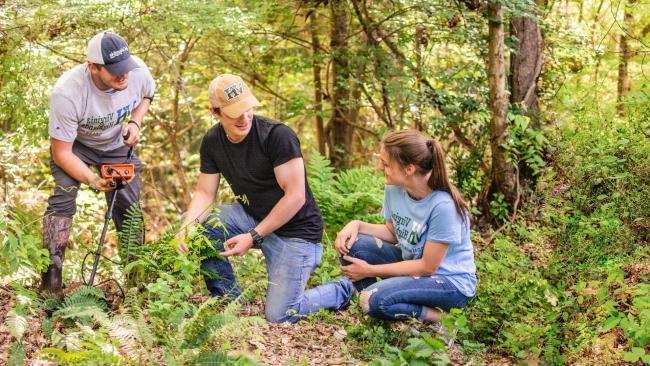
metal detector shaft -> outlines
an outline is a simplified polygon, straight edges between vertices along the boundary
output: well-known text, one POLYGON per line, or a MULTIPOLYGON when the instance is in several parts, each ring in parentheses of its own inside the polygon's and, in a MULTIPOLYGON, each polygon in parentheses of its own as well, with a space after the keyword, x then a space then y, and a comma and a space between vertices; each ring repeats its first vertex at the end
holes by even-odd
MULTIPOLYGON (((119 188, 116 188, 113 192, 109 205, 108 211, 106 212, 104 225, 100 237, 98 247, 97 251, 96 251, 93 265, 89 281, 87 286, 93 286, 95 277, 99 263, 100 258, 102 253, 104 241, 107 233, 108 225, 113 215, 113 210, 119 188)), ((127 154, 127 162, 131 161, 133 154, 133 147, 131 147, 127 154)))
POLYGON ((103 228, 100 237, 97 252, 96 250, 93 266, 88 285, 93 286, 95 277, 97 270, 103 247, 103 245, 106 235, 109 222, 112 218, 112 213, 118 191, 116 188, 113 192, 110 202, 108 210, 105 216, 105 220, 103 228))

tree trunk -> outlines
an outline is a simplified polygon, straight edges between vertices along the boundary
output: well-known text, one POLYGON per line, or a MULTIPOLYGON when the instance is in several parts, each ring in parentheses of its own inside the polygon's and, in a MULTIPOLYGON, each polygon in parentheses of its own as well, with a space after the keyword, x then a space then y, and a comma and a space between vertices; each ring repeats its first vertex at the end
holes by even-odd
POLYGON ((163 125, 168 134, 168 138, 172 149, 172 160, 179 180, 180 186, 183 196, 183 209, 187 208, 191 200, 190 188, 187 181, 182 162, 181 150, 178 139, 178 134, 180 123, 180 111, 179 109, 180 95, 184 87, 182 77, 186 61, 193 47, 199 38, 194 38, 187 41, 183 50, 179 56, 177 61, 178 69, 178 74, 173 85, 172 122, 167 126, 163 125))
POLYGON ((332 113, 329 122, 333 151, 330 151, 330 159, 335 167, 343 168, 348 166, 354 128, 347 120, 349 113, 348 103, 350 90, 349 86, 350 74, 347 47, 349 16, 347 0, 330 0, 331 16, 331 39, 330 46, 332 54, 332 87, 333 91, 331 99, 332 113))
POLYGON ((633 30, 633 18, 630 7, 636 0, 628 0, 624 13, 624 27, 620 36, 619 49, 619 65, 618 69, 617 98, 617 111, 620 117, 625 115, 625 102, 631 88, 629 76, 628 66, 631 55, 631 51, 628 43, 630 39, 630 34, 633 30))
POLYGON ((508 101, 506 93, 506 84, 504 50, 504 29, 502 9, 497 0, 493 0, 488 3, 489 41, 488 60, 488 70, 490 105, 492 115, 490 124, 492 163, 492 181, 494 190, 503 194, 506 200, 511 206, 515 204, 517 196, 516 178, 512 164, 507 161, 506 151, 504 147, 508 140, 509 134, 507 115, 508 101))
POLYGON ((325 144, 324 125, 323 121, 322 94, 321 66, 320 53, 320 41, 318 35, 318 26, 317 11, 315 7, 311 12, 309 17, 310 23, 310 31, 312 40, 314 89, 315 105, 315 122, 317 142, 318 150, 321 155, 326 156, 325 144))
POLYGON ((532 17, 516 17, 511 20, 511 34, 519 40, 515 51, 511 56, 511 75, 510 84, 511 90, 510 101, 513 105, 517 104, 526 110, 527 114, 531 119, 532 125, 537 128, 539 127, 539 108, 537 82, 541 72, 543 61, 543 38, 536 19, 532 17))

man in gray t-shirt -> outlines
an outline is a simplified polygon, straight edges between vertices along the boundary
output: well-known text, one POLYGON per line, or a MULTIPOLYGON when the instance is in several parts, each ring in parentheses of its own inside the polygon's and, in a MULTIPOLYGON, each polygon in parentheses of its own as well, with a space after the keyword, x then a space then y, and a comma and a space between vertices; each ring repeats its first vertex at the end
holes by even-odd
MULTIPOLYGON (((87 49, 87 63, 76 66, 62 75, 53 87, 50 100, 49 131, 51 146, 51 156, 50 167, 56 183, 54 192, 49 198, 43 225, 44 246, 49 249, 52 263, 42 277, 41 289, 50 292, 60 298, 62 294, 62 266, 72 224, 72 218, 76 211, 76 196, 81 182, 87 184, 95 189, 105 192, 108 199, 113 188, 108 180, 100 178, 90 167, 98 167, 105 163, 124 163, 129 149, 139 142, 143 117, 147 112, 154 95, 155 83, 145 64, 138 58, 130 55, 127 43, 119 35, 109 32, 100 32, 89 41, 87 49)), ((113 218, 117 228, 121 229, 127 209, 139 200, 139 180, 141 164, 135 155, 132 161, 136 167, 135 178, 124 188, 117 191, 113 218)))

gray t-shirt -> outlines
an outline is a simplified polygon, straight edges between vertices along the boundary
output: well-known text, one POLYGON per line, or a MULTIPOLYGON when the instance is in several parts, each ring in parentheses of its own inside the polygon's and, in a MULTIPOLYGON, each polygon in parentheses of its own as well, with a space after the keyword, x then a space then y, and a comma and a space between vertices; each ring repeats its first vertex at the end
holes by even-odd
POLYGON ((141 59, 134 57, 140 67, 129 72, 128 88, 120 91, 111 90, 105 91, 98 89, 92 80, 87 64, 78 65, 65 73, 58 79, 52 91, 50 99, 49 132, 50 137, 66 142, 72 142, 76 140, 89 147, 104 151, 115 150, 123 145, 121 134, 122 125, 130 120, 131 113, 145 97, 153 98, 155 90, 155 83, 147 67, 141 59))

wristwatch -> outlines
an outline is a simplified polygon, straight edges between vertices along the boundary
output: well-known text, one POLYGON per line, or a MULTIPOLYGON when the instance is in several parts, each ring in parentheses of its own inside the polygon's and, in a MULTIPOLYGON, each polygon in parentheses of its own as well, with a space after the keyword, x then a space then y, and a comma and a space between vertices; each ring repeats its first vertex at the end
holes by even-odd
POLYGON ((254 229, 256 228, 252 228, 247 232, 250 234, 251 234, 253 241, 255 245, 259 245, 263 242, 264 238, 254 229))

